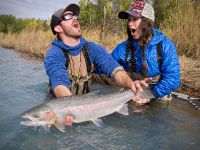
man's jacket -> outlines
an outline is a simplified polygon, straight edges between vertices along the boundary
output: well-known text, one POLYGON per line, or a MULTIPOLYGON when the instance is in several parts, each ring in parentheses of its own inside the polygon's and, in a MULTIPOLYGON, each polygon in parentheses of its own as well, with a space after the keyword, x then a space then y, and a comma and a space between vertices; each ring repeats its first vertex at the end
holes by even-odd
POLYGON ((85 42, 87 42, 88 46, 88 48, 89 58, 92 65, 93 63, 97 69, 98 67, 99 72, 100 72, 108 76, 108 77, 112 77, 115 69, 121 66, 115 61, 111 55, 107 53, 105 49, 103 47, 92 42, 87 41, 83 38, 80 38, 80 44, 73 47, 66 45, 60 40, 54 40, 52 43, 51 47, 48 51, 44 59, 45 68, 50 80, 51 84, 51 90, 54 91, 54 88, 58 85, 64 85, 69 88, 70 88, 71 84, 69 78, 69 74, 67 70, 66 69, 66 62, 68 61, 63 52, 64 51, 68 52, 71 56, 75 56, 79 54, 84 46, 85 42))

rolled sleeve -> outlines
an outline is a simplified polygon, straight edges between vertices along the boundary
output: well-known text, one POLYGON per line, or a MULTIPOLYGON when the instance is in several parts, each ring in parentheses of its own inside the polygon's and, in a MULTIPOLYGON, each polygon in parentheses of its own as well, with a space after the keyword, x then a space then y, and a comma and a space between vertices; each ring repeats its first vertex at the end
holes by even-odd
POLYGON ((113 73, 113 72, 116 68, 121 67, 118 62, 114 60, 114 58, 107 52, 106 51, 102 46, 94 44, 92 49, 92 47, 90 48, 91 50, 91 56, 95 65, 96 65, 96 69, 98 70, 97 73, 101 73, 107 75, 105 76, 111 77, 113 73))
POLYGON ((115 74, 119 71, 125 71, 123 67, 121 66, 117 67, 113 70, 111 77, 114 78, 115 74))

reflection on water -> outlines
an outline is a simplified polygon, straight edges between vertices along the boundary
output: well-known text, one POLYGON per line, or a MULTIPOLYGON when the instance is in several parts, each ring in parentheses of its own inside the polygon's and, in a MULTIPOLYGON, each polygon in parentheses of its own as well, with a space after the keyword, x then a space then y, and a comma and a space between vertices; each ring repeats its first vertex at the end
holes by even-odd
MULTIPOLYGON (((48 129, 40 127, 26 127, 19 124, 21 120, 19 114, 28 109, 36 105, 41 103, 46 99, 48 80, 44 70, 43 63, 38 62, 21 58, 20 55, 10 50, 6 50, 0 47, 0 132, 0 149, 4 150, 11 149, 15 150, 19 149, 26 150, 75 150, 79 149, 98 150, 104 149, 115 150, 117 149, 122 150, 137 149, 141 150, 158 149, 166 150, 173 149, 179 149, 184 150, 191 149, 195 150, 199 149, 200 137, 200 111, 193 109, 189 104, 179 100, 173 100, 170 104, 152 103, 144 107, 136 106, 133 103, 129 104, 130 116, 123 116, 116 113, 102 118, 105 125, 103 128, 98 128, 90 122, 75 124, 71 127, 67 127, 65 133, 61 133, 55 128, 48 129), (143 112, 135 112, 139 107, 143 112)), ((103 92, 109 92, 113 89, 97 85, 92 88, 100 90, 103 92)))

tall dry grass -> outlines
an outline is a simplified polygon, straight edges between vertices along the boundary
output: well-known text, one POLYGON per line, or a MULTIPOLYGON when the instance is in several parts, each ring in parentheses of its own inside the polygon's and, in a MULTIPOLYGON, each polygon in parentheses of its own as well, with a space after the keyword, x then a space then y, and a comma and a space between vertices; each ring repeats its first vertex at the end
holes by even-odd
POLYGON ((190 57, 198 57, 199 59, 200 53, 200 12, 199 14, 200 7, 200 3, 198 2, 193 2, 190 0, 176 0, 177 6, 175 9, 171 10, 169 18, 164 21, 160 26, 161 31, 162 31, 170 38, 174 41, 177 47, 178 51, 180 55, 184 55, 190 57))
POLYGON ((126 35, 124 33, 118 34, 120 33, 112 33, 108 31, 102 32, 102 29, 98 27, 94 27, 96 28, 83 28, 83 37, 86 38, 86 39, 102 45, 106 48, 107 51, 111 52, 117 45, 118 44, 122 42, 122 41, 126 39, 126 35))
POLYGON ((36 57, 43 58, 44 55, 46 51, 49 48, 51 41, 55 38, 51 35, 53 34, 49 31, 43 32, 45 31, 37 30, 25 30, 20 33, 10 33, 4 34, 6 33, 0 33, 0 45, 3 47, 7 48, 14 49, 23 53, 25 53, 29 55, 30 56, 34 56, 36 57))
MULTIPOLYGON (((7 48, 14 49, 23 53, 25 53, 29 55, 30 56, 35 56, 41 58, 43 58, 51 43, 55 38, 50 30, 45 32, 46 31, 36 30, 26 30, 19 33, 10 33, 4 34, 6 33, 0 33, 0 46, 7 48)), ((102 45, 109 51, 113 50, 117 44, 123 40, 124 38, 121 36, 117 36, 117 34, 105 34, 107 33, 101 34, 101 30, 98 28, 89 29, 91 28, 86 28, 84 29, 83 30, 83 37, 89 40, 102 45)))

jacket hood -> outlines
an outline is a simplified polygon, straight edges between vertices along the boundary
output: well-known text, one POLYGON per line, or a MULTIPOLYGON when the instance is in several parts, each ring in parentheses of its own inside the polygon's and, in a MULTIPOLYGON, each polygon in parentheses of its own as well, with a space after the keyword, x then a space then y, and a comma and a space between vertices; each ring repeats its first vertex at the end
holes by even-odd
POLYGON ((58 39, 53 41, 52 44, 53 45, 54 45, 69 53, 70 55, 75 56, 79 54, 84 45, 86 41, 85 39, 81 37, 80 39, 80 43, 78 45, 74 46, 69 46, 65 44, 60 40, 58 40, 58 39))
POLYGON ((153 36, 150 41, 149 43, 152 45, 156 45, 157 44, 165 38, 166 36, 161 32, 157 29, 153 28, 152 32, 153 30, 153 36))
MULTIPOLYGON (((153 35, 149 43, 149 45, 156 45, 165 38, 167 37, 161 32, 157 29, 153 28, 152 31, 153 31, 153 35)), ((135 47, 140 47, 137 42, 137 41, 133 39, 132 43, 133 41, 133 45, 137 46, 135 47)))

